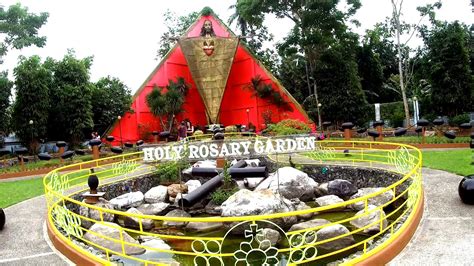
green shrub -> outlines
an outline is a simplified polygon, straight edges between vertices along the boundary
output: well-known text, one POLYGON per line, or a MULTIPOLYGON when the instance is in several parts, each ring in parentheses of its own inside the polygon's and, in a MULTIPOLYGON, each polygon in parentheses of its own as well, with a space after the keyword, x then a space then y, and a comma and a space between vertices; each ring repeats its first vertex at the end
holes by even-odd
POLYGON ((287 120, 283 120, 276 124, 273 124, 269 125, 265 132, 272 135, 287 135, 300 134, 309 133, 311 130, 309 126, 309 125, 298 120, 286 119, 287 120))
POLYGON ((455 116, 450 119, 449 120, 449 125, 454 126, 458 126, 463 123, 467 123, 470 122, 470 118, 468 114, 463 114, 455 116))
POLYGON ((224 202, 231 196, 239 190, 238 188, 228 189, 220 188, 215 191, 216 192, 211 193, 211 200, 214 204, 219 205, 220 205, 224 202))
POLYGON ((169 162, 165 162, 158 164, 155 173, 162 182, 177 181, 181 170, 185 169, 185 168, 189 167, 188 163, 187 163, 180 161, 167 161, 169 162))

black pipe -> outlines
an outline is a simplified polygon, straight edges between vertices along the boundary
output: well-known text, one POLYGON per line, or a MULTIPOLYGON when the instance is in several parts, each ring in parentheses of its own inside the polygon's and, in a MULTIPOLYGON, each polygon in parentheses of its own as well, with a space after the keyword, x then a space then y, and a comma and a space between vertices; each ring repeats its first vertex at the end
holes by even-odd
POLYGON ((220 173, 219 172, 216 168, 198 167, 193 167, 191 171, 191 175, 193 176, 206 177, 213 177, 220 173))
POLYGON ((240 179, 248 177, 268 177, 268 170, 266 166, 262 167, 258 167, 238 168, 230 168, 228 173, 232 176, 231 177, 236 179, 240 178, 240 179))
MULTIPOLYGON (((236 168, 230 168, 229 170, 229 174, 230 174, 232 178, 259 177, 266 177, 268 176, 268 172, 267 167, 263 166, 265 167, 258 167, 236 168)), ((223 171, 221 171, 215 168, 193 167, 191 173, 192 176, 207 177, 213 177, 223 171)))
MULTIPOLYGON (((199 200, 205 196, 210 192, 221 184, 224 176, 222 172, 212 178, 208 181, 190 193, 180 199, 179 198, 178 204, 179 206, 183 206, 188 207, 193 205, 199 200)), ((236 168, 241 168, 246 166, 247 165, 245 161, 246 160, 241 160, 234 165, 229 169, 236 168)))

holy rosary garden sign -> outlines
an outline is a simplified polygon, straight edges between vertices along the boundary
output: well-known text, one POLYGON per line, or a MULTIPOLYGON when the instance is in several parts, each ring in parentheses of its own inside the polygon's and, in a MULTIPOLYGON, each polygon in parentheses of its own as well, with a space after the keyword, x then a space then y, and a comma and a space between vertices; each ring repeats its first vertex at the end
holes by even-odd
POLYGON ((272 154, 282 154, 298 152, 311 151, 315 149, 315 144, 316 138, 313 136, 293 136, 282 138, 259 138, 251 140, 245 140, 241 139, 235 140, 222 140, 191 142, 180 142, 169 145, 161 145, 143 148, 145 162, 186 159, 191 160, 207 159, 231 157, 247 156, 256 156, 272 154))

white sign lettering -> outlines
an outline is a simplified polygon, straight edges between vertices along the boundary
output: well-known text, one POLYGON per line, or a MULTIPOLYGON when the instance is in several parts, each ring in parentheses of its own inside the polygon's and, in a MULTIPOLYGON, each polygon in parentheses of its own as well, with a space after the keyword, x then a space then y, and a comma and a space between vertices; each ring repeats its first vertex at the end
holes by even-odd
POLYGON ((253 141, 245 140, 204 142, 186 143, 178 142, 172 145, 149 147, 143 148, 144 156, 144 161, 149 162, 154 161, 183 159, 201 159, 221 157, 236 156, 260 155, 280 153, 288 153, 314 150, 316 138, 310 135, 309 137, 279 138, 258 139, 253 141))

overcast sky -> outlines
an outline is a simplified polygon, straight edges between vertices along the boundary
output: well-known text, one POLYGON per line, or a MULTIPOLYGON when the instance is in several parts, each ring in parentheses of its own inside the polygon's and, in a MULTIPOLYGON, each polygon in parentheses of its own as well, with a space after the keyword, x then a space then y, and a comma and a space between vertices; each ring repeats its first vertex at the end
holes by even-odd
MULTIPOLYGON (((50 16, 47 23, 40 29, 40 34, 47 37, 47 45, 42 48, 26 48, 20 51, 10 51, 5 58, 4 64, 0 66, 1 70, 8 69, 11 73, 16 64, 19 55, 31 56, 35 54, 39 55, 44 59, 49 56, 60 60, 66 53, 68 48, 74 49, 78 57, 94 56, 94 62, 91 71, 91 80, 95 81, 102 77, 109 75, 120 78, 133 92, 137 90, 158 63, 155 59, 160 35, 164 32, 162 15, 167 8, 181 16, 193 11, 199 11, 205 6, 210 6, 225 23, 232 11, 227 8, 236 0, 183 0, 161 1, 143 0, 139 1, 103 0, 83 0, 79 1, 65 0, 25 0, 20 3, 28 8, 31 13, 48 12, 50 16)), ((363 26, 354 30, 361 34, 367 29, 391 14, 390 0, 362 0, 362 6, 356 16, 363 26)), ((471 11, 470 0, 444 0, 442 9, 438 11, 438 19, 451 21, 458 20, 468 24, 474 23, 474 15, 471 11)), ((286 35, 291 26, 289 21, 269 17, 265 22, 278 41, 286 35)), ((434 2, 426 0, 406 0, 404 4, 404 15, 406 21, 414 23, 420 19, 415 7, 434 2)), ((7 7, 19 1, 1 1, 2 6, 7 7)), ((413 43, 420 43, 415 39, 413 43)))

